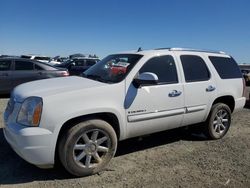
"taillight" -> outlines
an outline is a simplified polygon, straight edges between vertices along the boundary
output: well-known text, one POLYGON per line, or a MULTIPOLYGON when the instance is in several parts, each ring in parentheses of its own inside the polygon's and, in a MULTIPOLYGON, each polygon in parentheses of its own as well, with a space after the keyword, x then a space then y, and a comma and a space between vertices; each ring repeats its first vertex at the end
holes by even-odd
POLYGON ((62 71, 60 74, 63 76, 69 76, 69 72, 67 71, 62 71))
POLYGON ((242 97, 246 97, 246 82, 244 78, 242 78, 243 84, 243 90, 242 97))

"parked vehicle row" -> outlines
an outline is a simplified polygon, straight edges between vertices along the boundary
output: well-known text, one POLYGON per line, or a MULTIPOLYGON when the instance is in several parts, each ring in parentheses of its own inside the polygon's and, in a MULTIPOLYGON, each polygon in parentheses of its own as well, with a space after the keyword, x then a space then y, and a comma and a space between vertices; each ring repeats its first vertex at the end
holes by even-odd
POLYGON ((31 55, 22 55, 19 57, 26 59, 36 60, 41 62, 48 63, 50 61, 50 57, 45 56, 31 55))
POLYGON ((98 58, 80 57, 81 58, 76 58, 68 60, 61 64, 57 64, 54 66, 58 67, 67 68, 69 72, 70 75, 81 75, 81 74, 92 66, 96 64, 99 60, 100 61, 98 58))
POLYGON ((42 80, 23 84, 15 88, 10 99, 4 114, 4 120, 5 126, 3 130, 6 140, 19 155, 27 161, 40 167, 46 168, 51 167, 55 164, 55 160, 59 160, 67 171, 76 176, 84 176, 97 173, 105 168, 116 152, 118 141, 134 137, 175 128, 194 125, 210 139, 219 139, 225 136, 231 126, 231 114, 240 110, 244 107, 246 99, 244 95, 245 85, 239 67, 233 58, 225 53, 199 50, 172 48, 114 54, 108 56, 85 71, 82 77, 75 76, 53 79, 49 82, 42 80))
POLYGON ((20 84, 31 81, 50 78, 59 77, 64 77, 69 75, 67 69, 59 68, 54 67, 48 64, 33 60, 21 58, 1 58, 0 61, 0 94, 9 94, 13 88, 20 84))
POLYGON ((250 86, 250 64, 249 66, 243 65, 245 66, 239 65, 240 68, 243 76, 246 82, 246 85, 249 86, 250 86))
POLYGON ((22 55, 21 57, 13 56, 2 56, 0 59, 0 94, 9 94, 14 87, 22 83, 30 81, 49 78, 56 77, 74 75, 80 75, 86 70, 98 62, 100 60, 94 56, 86 56, 82 55, 81 57, 77 57, 77 54, 74 54, 74 59, 70 59, 57 56, 51 59, 50 57, 33 55, 22 55))

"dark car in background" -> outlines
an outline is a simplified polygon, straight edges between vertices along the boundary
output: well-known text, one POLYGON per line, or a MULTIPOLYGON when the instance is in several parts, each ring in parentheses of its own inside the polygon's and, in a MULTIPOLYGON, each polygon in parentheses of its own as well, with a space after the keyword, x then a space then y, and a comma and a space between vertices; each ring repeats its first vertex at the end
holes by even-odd
POLYGON ((1 58, 0 61, 0 94, 9 94, 14 87, 20 84, 31 81, 50 78, 68 76, 69 74, 67 70, 68 69, 54 67, 48 64, 33 60, 26 59, 20 58, 1 58))
POLYGON ((80 75, 86 70, 97 63, 99 61, 101 61, 97 58, 81 57, 79 57, 75 59, 71 59, 67 61, 62 63, 63 64, 56 64, 55 67, 60 67, 68 69, 70 75, 80 75))
POLYGON ((246 82, 246 85, 249 86, 250 86, 250 65, 248 64, 243 64, 239 65, 241 71, 244 78, 246 82))

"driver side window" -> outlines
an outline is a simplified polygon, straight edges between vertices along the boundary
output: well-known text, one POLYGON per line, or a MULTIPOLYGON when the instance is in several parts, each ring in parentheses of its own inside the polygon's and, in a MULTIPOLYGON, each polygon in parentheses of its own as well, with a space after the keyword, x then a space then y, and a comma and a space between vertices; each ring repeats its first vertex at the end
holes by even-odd
POLYGON ((164 55, 166 56, 160 56, 154 57, 148 60, 139 71, 140 74, 144 72, 149 72, 154 73, 158 76, 159 82, 158 80, 158 84, 167 84, 178 83, 178 78, 175 63, 173 57, 169 55, 164 55))

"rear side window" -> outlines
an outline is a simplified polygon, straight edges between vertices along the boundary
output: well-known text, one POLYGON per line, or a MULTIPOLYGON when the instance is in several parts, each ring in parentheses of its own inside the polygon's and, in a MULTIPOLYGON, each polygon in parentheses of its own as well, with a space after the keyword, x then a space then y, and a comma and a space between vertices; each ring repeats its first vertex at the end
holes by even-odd
POLYGON ((222 57, 210 56, 209 57, 210 61, 211 61, 219 75, 222 79, 229 79, 238 78, 242 78, 242 75, 240 70, 237 64, 233 58, 222 57))
POLYGON ((204 61, 201 57, 192 55, 181 55, 180 57, 184 72, 186 82, 190 82, 205 81, 210 79, 210 73, 204 61))
POLYGON ((0 63, 0 71, 6 71, 10 70, 11 62, 10 60, 1 60, 0 63))
POLYGON ((178 79, 177 74, 175 63, 173 57, 169 55, 165 56, 154 57, 146 62, 140 70, 139 73, 147 72, 151 72, 156 74, 157 75, 159 80, 159 84, 168 83, 178 83, 178 79))
POLYGON ((79 60, 75 61, 75 66, 85 66, 85 61, 83 60, 79 60))
POLYGON ((34 68, 34 64, 32 62, 26 61, 15 61, 15 70, 33 70, 34 68))

